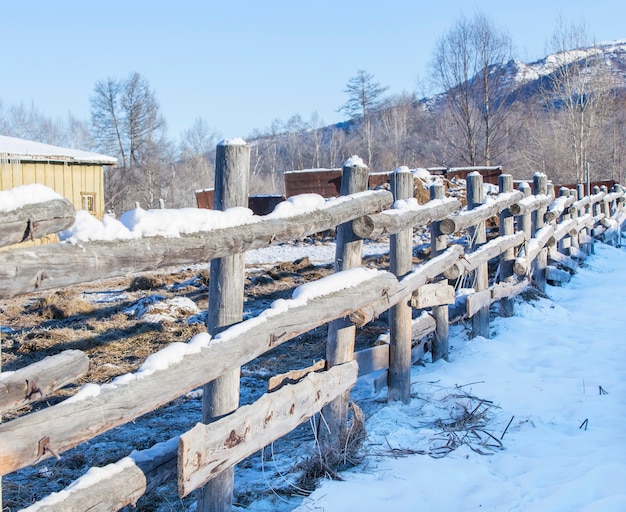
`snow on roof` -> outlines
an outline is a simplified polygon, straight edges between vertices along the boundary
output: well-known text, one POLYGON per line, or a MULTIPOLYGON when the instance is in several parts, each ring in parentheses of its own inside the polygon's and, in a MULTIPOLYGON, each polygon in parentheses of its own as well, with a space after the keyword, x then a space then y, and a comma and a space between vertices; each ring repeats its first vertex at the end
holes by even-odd
POLYGON ((87 163, 107 165, 117 165, 117 159, 106 155, 79 150, 60 147, 42 143, 0 135, 0 158, 16 158, 23 161, 36 161, 45 160, 60 161, 74 163, 87 163))

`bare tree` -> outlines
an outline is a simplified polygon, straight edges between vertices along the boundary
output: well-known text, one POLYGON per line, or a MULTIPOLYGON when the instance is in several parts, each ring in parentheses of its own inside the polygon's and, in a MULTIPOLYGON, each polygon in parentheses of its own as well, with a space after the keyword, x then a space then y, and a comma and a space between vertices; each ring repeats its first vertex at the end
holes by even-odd
POLYGON ((550 48, 554 53, 551 57, 555 70, 548 76, 543 92, 545 105, 550 113, 553 127, 561 137, 562 145, 567 149, 568 163, 577 182, 583 182, 586 163, 595 160, 598 164, 602 159, 599 153, 602 147, 601 143, 603 128, 607 120, 612 88, 602 48, 591 43, 585 23, 581 22, 566 23, 563 19, 559 19, 557 27, 550 42, 550 48))
POLYGON ((132 207, 133 203, 139 201, 148 207, 155 207, 165 190, 171 183, 171 175, 168 171, 171 165, 173 152, 166 135, 166 123, 159 110, 159 106, 154 92, 147 81, 139 73, 133 72, 124 81, 111 78, 96 83, 91 100, 91 119, 94 138, 100 150, 118 158, 119 162, 117 169, 108 171, 105 180, 105 188, 107 208, 123 210, 132 207))
POLYGON ((444 109, 448 114, 456 133, 450 133, 449 143, 461 160, 470 165, 489 164, 501 151, 504 121, 510 109, 512 88, 508 79, 505 65, 512 58, 512 41, 507 32, 497 29, 485 15, 479 12, 471 19, 461 16, 449 32, 438 41, 431 61, 431 79, 444 94, 444 109))
POLYGON ((348 96, 348 100, 340 107, 339 111, 345 113, 350 119, 355 119, 359 121, 366 147, 368 164, 372 164, 373 158, 372 127, 371 114, 377 111, 384 105, 383 95, 389 87, 382 86, 377 82, 375 82, 373 75, 363 70, 358 70, 356 75, 349 79, 344 91, 348 96))

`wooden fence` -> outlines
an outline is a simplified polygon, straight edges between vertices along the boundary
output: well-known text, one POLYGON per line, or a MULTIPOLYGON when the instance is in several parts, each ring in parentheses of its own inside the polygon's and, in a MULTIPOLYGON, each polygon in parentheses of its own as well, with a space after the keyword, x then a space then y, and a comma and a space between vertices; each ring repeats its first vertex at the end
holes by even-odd
MULTIPOLYGON (((474 336, 489 337, 489 306, 498 301, 501 315, 513 315, 513 298, 529 285, 540 287, 567 281, 580 262, 593 251, 594 241, 617 243, 625 219, 623 190, 596 189, 585 197, 582 188, 553 191, 543 174, 514 190, 511 175, 499 175, 500 194, 485 199, 481 173, 467 174, 467 208, 455 198, 445 197, 443 185, 432 185, 430 202, 413 207, 393 208, 413 194, 413 174, 403 169, 391 174, 391 190, 368 191, 368 170, 357 160, 349 160, 342 170, 341 194, 345 197, 313 212, 171 238, 155 237, 119 241, 48 245, 0 252, 0 299, 162 268, 211 261, 208 335, 193 338, 182 355, 163 369, 127 375, 109 385, 89 386, 74 397, 0 425, 0 475, 7 474, 63 452, 155 409, 198 387, 203 387, 203 420, 181 436, 112 464, 97 477, 91 473, 65 492, 53 494, 27 509, 42 511, 118 510, 172 478, 177 478, 180 497, 199 488, 198 511, 230 509, 234 465, 322 411, 326 427, 320 441, 332 449, 346 428, 349 392, 359 376, 383 369, 389 399, 409 403, 410 364, 430 350, 433 360, 448 357, 448 329, 450 322, 468 319, 474 336), (337 227, 335 274, 302 287, 279 308, 270 308, 256 317, 242 322, 243 280, 243 255, 246 251, 305 237, 337 227), (301 379, 270 392, 251 405, 238 408, 239 368, 245 363, 311 329, 328 323, 327 358, 324 371, 301 371, 301 379), (390 342, 353 353, 355 331, 389 309, 390 342), (362 239, 389 236, 390 267, 388 271, 362 268, 362 239), (429 260, 413 265, 413 229, 430 225, 431 247, 429 260), (453 284, 464 281, 464 294, 458 293, 453 284), (487 222, 496 218, 498 229, 486 229, 487 222), (488 263, 498 263, 498 272, 489 274, 488 263), (453 243, 467 233, 466 243, 453 243)), ((85 373, 88 363, 85 353, 71 350, 0 377, 0 414, 46 396, 85 373)), ((249 148, 246 144, 222 143, 217 147, 215 207, 221 210, 246 203, 249 148)), ((55 204, 26 207, 1 217, 0 240, 5 244, 66 227, 72 206, 55 204)))

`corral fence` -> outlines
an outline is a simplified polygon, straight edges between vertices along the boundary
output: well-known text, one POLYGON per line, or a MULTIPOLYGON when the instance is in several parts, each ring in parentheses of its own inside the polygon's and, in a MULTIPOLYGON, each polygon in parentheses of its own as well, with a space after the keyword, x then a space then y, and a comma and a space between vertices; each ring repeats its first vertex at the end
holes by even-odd
MULTIPOLYGON (((514 190, 511 175, 499 174, 499 194, 485 198, 482 174, 474 171, 465 175, 467 205, 445 194, 444 186, 436 182, 430 186, 430 201, 418 205, 412 201, 415 176, 404 167, 389 174, 390 190, 368 190, 369 172, 359 159, 349 159, 341 170, 341 197, 312 212, 279 217, 172 238, 161 237, 51 245, 0 251, 0 298, 8 298, 118 276, 211 261, 207 318, 208 335, 193 338, 179 355, 162 368, 130 374, 103 386, 90 385, 70 399, 0 424, 0 476, 62 453, 104 432, 127 423, 199 387, 203 387, 203 419, 184 434, 84 476, 64 491, 50 495, 25 510, 52 511, 117 510, 136 501, 169 479, 177 478, 180 497, 199 488, 198 511, 230 509, 235 465, 321 411, 325 424, 318 441, 333 451, 347 428, 349 391, 359 377, 375 371, 383 373, 389 400, 410 402, 410 367, 429 350, 433 360, 448 357, 448 329, 451 322, 467 319, 475 336, 489 337, 489 308, 497 301, 501 315, 512 316, 515 296, 531 285, 541 288, 567 281, 598 240, 617 244, 625 219, 623 189, 596 188, 586 195, 582 186, 554 191, 544 174, 535 174, 532 183, 523 182, 514 190), (336 232, 335 274, 298 288, 291 299, 243 322, 244 251, 296 240, 335 228, 336 232), (239 409, 239 367, 310 329, 328 324, 326 363, 309 369, 294 368, 294 372, 272 379, 272 389, 252 404, 239 409), (389 342, 354 353, 355 331, 389 310, 389 342), (362 265, 363 239, 389 239, 390 270, 365 269, 362 265), (426 227, 431 231, 429 259, 413 264, 413 229, 426 227), (464 281, 463 294, 454 285, 464 281)), ((0 414, 46 396, 84 374, 89 363, 84 352, 70 350, 0 377, 0 414)), ((70 204, 61 200, 24 207, 1 216, 0 241, 3 246, 68 227, 74 215, 70 204)), ((221 210, 248 204, 249 145, 227 140, 217 147, 214 207, 221 210)))

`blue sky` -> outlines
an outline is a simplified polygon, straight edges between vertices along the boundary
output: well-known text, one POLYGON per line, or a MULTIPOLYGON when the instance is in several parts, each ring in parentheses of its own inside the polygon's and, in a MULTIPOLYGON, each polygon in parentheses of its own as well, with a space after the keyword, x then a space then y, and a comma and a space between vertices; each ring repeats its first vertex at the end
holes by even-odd
POLYGON ((370 0, 264 1, 211 2, 207 1, 149 2, 110 0, 105 2, 20 0, 3 4, 3 64, 0 98, 5 106, 16 104, 34 104, 44 115, 64 119, 69 112, 81 119, 89 119, 89 98, 97 81, 108 77, 123 78, 135 70, 146 78, 155 92, 168 123, 170 136, 176 139, 200 116, 224 137, 247 137, 253 130, 266 128, 277 118, 285 121, 296 113, 308 121, 314 112, 327 124, 343 120, 337 109, 346 101, 345 84, 359 69, 365 69, 392 93, 421 91, 436 40, 446 32, 461 13, 471 16, 478 8, 493 19, 496 25, 509 31, 521 60, 532 61, 545 55, 546 42, 554 30, 559 14, 569 20, 585 20, 592 36, 598 41, 626 39, 626 2, 610 0, 556 2, 531 0, 514 2, 495 1, 471 2, 466 1, 370 0))

